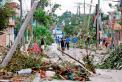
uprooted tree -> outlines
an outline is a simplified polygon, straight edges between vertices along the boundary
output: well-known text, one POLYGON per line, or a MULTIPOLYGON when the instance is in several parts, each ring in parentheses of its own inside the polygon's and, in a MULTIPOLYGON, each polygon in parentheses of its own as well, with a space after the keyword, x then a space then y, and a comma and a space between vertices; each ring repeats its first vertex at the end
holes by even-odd
POLYGON ((118 70, 122 69, 122 45, 121 45, 115 49, 110 55, 108 58, 106 58, 102 65, 97 66, 103 69, 120 69, 118 70))

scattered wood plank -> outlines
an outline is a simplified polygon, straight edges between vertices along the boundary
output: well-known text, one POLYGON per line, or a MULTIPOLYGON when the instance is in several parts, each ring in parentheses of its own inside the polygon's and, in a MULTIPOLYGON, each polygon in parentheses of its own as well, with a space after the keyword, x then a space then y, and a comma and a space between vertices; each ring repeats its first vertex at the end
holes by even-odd
POLYGON ((68 80, 65 78, 61 75, 58 75, 64 80, 68 80))

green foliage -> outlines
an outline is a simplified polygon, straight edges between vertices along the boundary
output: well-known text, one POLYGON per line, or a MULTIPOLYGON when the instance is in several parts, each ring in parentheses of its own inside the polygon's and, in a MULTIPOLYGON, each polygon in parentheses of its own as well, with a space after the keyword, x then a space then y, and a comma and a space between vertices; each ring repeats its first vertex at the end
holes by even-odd
POLYGON ((105 15, 104 13, 101 13, 102 21, 107 20, 109 20, 109 15, 105 15))
POLYGON ((88 55, 87 54, 84 58, 83 56, 83 60, 85 64, 85 66, 88 70, 93 72, 94 74, 95 72, 95 66, 93 64, 93 58, 88 55))
POLYGON ((56 75, 51 78, 58 80, 61 80, 61 78, 57 73, 56 75))
MULTIPOLYGON (((52 39, 51 32, 49 30, 50 25, 51 27, 52 22, 54 22, 52 18, 54 17, 51 18, 52 14, 51 16, 49 15, 45 12, 43 7, 38 7, 35 13, 34 14, 34 18, 37 22, 36 23, 36 27, 34 29, 34 35, 35 37, 38 41, 39 43, 42 36, 43 38, 44 36, 44 40, 47 45, 51 44, 53 41, 53 37, 52 39)), ((40 4, 38 5, 43 6, 45 5, 45 7, 47 2, 48 4, 48 0, 40 0, 40 4)), ((53 8, 53 10, 56 10, 59 6, 59 4, 55 4, 53 8)))
POLYGON ((102 65, 98 65, 99 68, 104 69, 122 69, 122 45, 121 45, 115 49, 110 55, 108 58, 106 58, 102 65))
POLYGON ((35 67, 37 68, 40 66, 37 67, 37 65, 41 65, 42 64, 41 57, 41 56, 37 59, 38 58, 33 58, 30 56, 28 56, 24 54, 24 55, 20 53, 22 52, 16 52, 9 63, 6 67, 5 69, 8 71, 13 72, 15 72, 22 69, 30 68, 35 67))
POLYGON ((82 21, 82 17, 77 16, 76 14, 72 14, 71 12, 67 11, 64 13, 63 14, 63 15, 59 17, 59 21, 57 22, 62 23, 66 24, 65 25, 64 28, 64 32, 67 34, 73 35, 75 33, 79 31, 79 28, 82 21))
POLYGON ((61 17, 60 15, 59 22, 60 23, 64 22, 65 24, 69 24, 71 17, 72 13, 67 11, 66 12, 65 11, 61 17))
POLYGON ((54 4, 52 10, 51 14, 52 12, 53 14, 56 10, 56 9, 60 7, 62 5, 56 4, 54 4))
POLYGON ((9 23, 9 17, 11 17, 13 15, 14 11, 7 6, 6 5, 2 7, 0 7, 0 31, 1 31, 7 28, 9 23))
POLYGON ((48 30, 49 29, 44 26, 36 26, 38 27, 34 27, 34 35, 39 42, 41 38, 43 35, 46 42, 46 44, 50 44, 53 43, 53 39, 51 35, 51 32, 48 30))
POLYGON ((50 23, 51 23, 51 19, 49 15, 46 15, 46 13, 43 9, 39 8, 38 8, 35 13, 34 15, 34 19, 38 21, 37 22, 41 25, 45 25, 43 26, 49 27, 50 23))
POLYGON ((55 11, 62 5, 56 4, 54 4, 52 8, 52 11, 48 14, 51 16, 52 20, 53 23, 57 23, 59 18, 57 15, 56 13, 55 15, 55 11))
POLYGON ((38 6, 38 8, 42 8, 43 9, 49 5, 48 0, 40 0, 38 6))
POLYGON ((119 24, 122 25, 122 21, 120 21, 119 24))
POLYGON ((64 28, 64 32, 66 32, 66 34, 70 34, 71 35, 75 34, 75 33, 77 30, 74 26, 70 25, 66 25, 64 28))

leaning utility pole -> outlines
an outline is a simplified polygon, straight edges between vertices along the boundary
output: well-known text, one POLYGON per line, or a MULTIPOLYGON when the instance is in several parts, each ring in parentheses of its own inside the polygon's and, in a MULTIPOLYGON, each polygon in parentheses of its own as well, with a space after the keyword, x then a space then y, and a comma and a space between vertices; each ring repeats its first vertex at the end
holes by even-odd
POLYGON ((17 46, 21 40, 23 35, 24 35, 25 30, 33 15, 33 13, 34 13, 39 1, 35 1, 33 4, 33 6, 29 13, 28 13, 27 17, 23 23, 16 38, 14 43, 9 51, 3 61, 1 65, 0 63, 0 67, 4 67, 7 66, 7 65, 10 61, 13 55, 15 50, 16 50, 17 46))

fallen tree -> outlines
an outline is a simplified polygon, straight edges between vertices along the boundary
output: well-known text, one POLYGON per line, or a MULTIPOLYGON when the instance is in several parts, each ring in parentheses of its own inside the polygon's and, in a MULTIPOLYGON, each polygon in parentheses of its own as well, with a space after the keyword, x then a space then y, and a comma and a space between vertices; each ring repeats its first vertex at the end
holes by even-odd
POLYGON ((104 69, 118 69, 118 70, 122 69, 122 45, 121 45, 118 47, 113 51, 111 53, 109 57, 105 59, 105 61, 100 65, 98 65, 99 68, 104 69))

